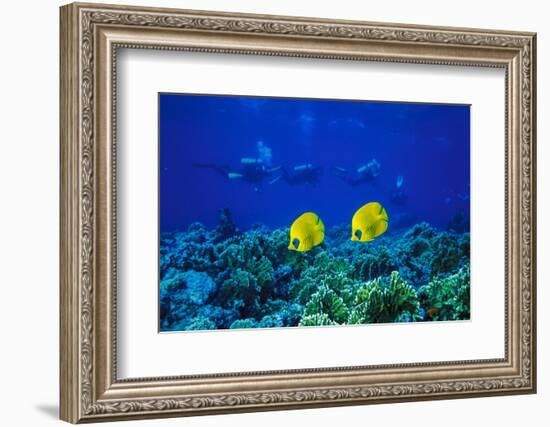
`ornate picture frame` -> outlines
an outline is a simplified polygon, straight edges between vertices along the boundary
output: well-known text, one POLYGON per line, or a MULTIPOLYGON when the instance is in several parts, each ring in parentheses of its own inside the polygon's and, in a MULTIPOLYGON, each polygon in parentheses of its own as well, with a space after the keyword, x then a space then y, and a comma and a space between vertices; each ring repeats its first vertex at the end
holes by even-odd
POLYGON ((71 423, 300 408, 531 393, 536 392, 536 35, 532 33, 360 22, 76 3, 61 7, 60 120, 61 149, 60 288, 60 418, 71 423), (199 375, 193 376, 119 379, 117 375, 117 288, 116 83, 117 48, 276 56, 455 66, 497 67, 505 70, 505 177, 505 284, 505 330, 504 357, 498 359, 340 367, 199 375))

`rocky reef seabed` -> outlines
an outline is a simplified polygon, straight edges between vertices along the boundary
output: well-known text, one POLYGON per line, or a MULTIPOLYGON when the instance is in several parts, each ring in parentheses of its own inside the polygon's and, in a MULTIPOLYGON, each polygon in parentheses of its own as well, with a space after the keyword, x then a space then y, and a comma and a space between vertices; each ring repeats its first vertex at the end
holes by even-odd
POLYGON ((437 230, 426 223, 420 223, 400 232, 389 232, 372 242, 362 243, 349 241, 349 224, 328 229, 324 243, 305 253, 288 250, 289 228, 269 229, 260 225, 241 233, 232 222, 230 212, 223 210, 216 229, 209 230, 199 223, 192 224, 186 231, 162 232, 160 238, 160 331, 172 331, 336 325, 453 320, 468 320, 470 316, 470 233, 437 230))

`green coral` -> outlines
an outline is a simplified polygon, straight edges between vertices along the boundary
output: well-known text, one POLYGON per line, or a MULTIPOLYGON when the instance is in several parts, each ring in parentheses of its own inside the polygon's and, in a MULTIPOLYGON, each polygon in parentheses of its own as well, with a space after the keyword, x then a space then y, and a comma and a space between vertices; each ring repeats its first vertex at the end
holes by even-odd
POLYGON ((326 314, 329 319, 337 323, 345 323, 349 315, 348 309, 344 303, 343 299, 337 295, 334 291, 326 286, 322 286, 316 293, 312 295, 305 307, 304 312, 304 316, 308 316, 322 314, 326 314))
POLYGON ((415 290, 402 279, 397 271, 391 273, 387 286, 380 277, 368 282, 363 285, 357 290, 354 305, 349 316, 349 324, 372 323, 384 323, 402 321, 406 319, 415 321, 418 316, 419 302, 415 290))
POLYGON ((269 239, 258 232, 251 232, 242 237, 237 241, 233 238, 228 240, 220 249, 218 259, 215 264, 223 280, 217 294, 217 300, 221 306, 230 305, 238 309, 243 316, 257 316, 262 302, 268 299, 273 292, 275 283, 273 264, 267 256, 263 255, 266 247, 270 245, 269 239))
POLYGON ((355 277, 361 281, 367 281, 375 279, 377 277, 384 276, 391 273, 396 267, 392 261, 389 251, 382 246, 376 254, 368 253, 359 254, 354 260, 353 263, 355 273, 355 277))
POLYGON ((303 305, 307 303, 313 294, 319 289, 323 287, 330 289, 340 294, 349 294, 354 287, 354 284, 352 276, 353 268, 345 258, 329 256, 326 252, 322 252, 315 256, 312 265, 303 270, 299 280, 293 284, 291 291, 291 295, 296 298, 297 302, 303 305))
POLYGON ((333 321, 329 318, 327 314, 322 313, 320 314, 315 314, 304 316, 300 321, 299 326, 322 326, 337 325, 337 323, 333 321))
POLYGON ((293 251, 288 251, 289 239, 289 228, 283 228, 275 230, 270 234, 269 239, 269 245, 266 246, 264 253, 265 256, 272 260, 280 260, 284 263, 286 263, 287 259, 290 254, 297 254, 293 251))
POLYGON ((274 281, 273 277, 274 271, 272 264, 267 257, 263 256, 254 263, 252 270, 253 275, 254 273, 259 284, 263 288, 268 288, 272 287, 274 281))
POLYGON ((470 265, 468 263, 456 273, 443 278, 438 278, 432 279, 429 284, 421 287, 418 292, 418 296, 422 306, 425 310, 427 320, 465 320, 470 318, 470 265))
POLYGON ((218 254, 215 264, 220 270, 236 268, 240 268, 252 271, 256 269, 256 265, 263 256, 266 248, 270 245, 269 238, 257 231, 253 231, 242 235, 233 237, 229 239, 217 246, 218 254))
POLYGON ((259 304, 258 298, 260 289, 257 279, 251 272, 239 268, 231 270, 230 277, 222 283, 218 293, 218 298, 221 304, 238 309, 244 315, 249 314, 256 309, 259 304))

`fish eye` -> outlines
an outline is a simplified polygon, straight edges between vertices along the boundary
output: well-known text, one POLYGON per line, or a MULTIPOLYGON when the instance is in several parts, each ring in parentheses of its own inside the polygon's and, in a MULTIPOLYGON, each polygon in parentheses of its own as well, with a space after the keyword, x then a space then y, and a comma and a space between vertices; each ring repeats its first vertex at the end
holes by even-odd
POLYGON ((361 230, 357 229, 354 234, 356 238, 360 240, 362 236, 362 234, 361 230))
POLYGON ((292 242, 293 245, 296 250, 299 247, 300 241, 298 238, 295 238, 292 242))

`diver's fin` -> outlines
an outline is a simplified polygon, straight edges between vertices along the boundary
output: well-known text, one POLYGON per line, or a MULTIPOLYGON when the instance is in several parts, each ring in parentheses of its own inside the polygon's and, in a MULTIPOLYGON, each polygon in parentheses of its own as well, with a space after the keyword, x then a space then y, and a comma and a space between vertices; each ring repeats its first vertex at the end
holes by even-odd
POLYGON ((334 167, 330 169, 332 170, 334 175, 346 181, 348 181, 349 177, 349 173, 347 169, 340 167, 334 167))
POLYGON ((227 178, 229 177, 230 172, 230 168, 226 165, 221 165, 205 163, 193 163, 193 167, 198 168, 211 169, 217 172, 227 178))
POLYGON ((227 169, 229 167, 226 165, 222 165, 211 163, 193 163, 193 167, 200 168, 218 169, 221 168, 227 169))
POLYGON ((282 177, 282 175, 279 175, 270 181, 269 182, 270 185, 275 183, 281 179, 282 177))
POLYGON ((340 167, 333 167, 332 170, 334 173, 334 175, 341 179, 345 182, 350 185, 355 186, 356 184, 355 180, 351 177, 347 169, 340 167))
POLYGON ((282 168, 282 166, 276 166, 278 167, 274 167, 267 170, 267 172, 271 174, 272 173, 280 171, 282 168))
POLYGON ((282 175, 280 176, 288 183, 286 184, 291 184, 291 180, 292 182, 291 176, 285 166, 281 166, 281 171, 282 175))

